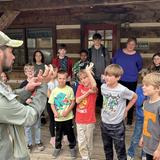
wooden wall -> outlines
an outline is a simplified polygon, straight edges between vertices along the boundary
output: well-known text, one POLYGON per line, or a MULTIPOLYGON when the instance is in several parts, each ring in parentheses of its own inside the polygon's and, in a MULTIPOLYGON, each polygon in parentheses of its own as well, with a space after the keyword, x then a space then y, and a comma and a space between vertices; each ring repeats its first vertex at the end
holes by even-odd
POLYGON ((56 27, 57 41, 56 39, 57 46, 62 43, 66 44, 67 46, 67 55, 75 60, 78 58, 79 58, 79 54, 78 54, 80 50, 81 46, 81 25, 79 24, 75 24, 73 25, 56 25, 56 27))
POLYGON ((139 47, 137 48, 141 54, 143 58, 144 62, 144 68, 148 67, 151 63, 151 59, 154 53, 160 51, 160 31, 160 23, 131 23, 127 24, 123 24, 121 25, 120 34, 120 41, 121 47, 124 47, 128 37, 136 37, 137 39, 138 45, 139 47))

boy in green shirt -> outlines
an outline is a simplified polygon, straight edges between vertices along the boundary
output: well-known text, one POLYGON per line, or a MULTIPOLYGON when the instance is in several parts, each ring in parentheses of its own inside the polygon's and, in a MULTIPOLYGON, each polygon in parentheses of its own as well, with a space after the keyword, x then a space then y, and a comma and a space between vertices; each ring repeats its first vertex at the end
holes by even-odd
POLYGON ((76 150, 75 152, 76 141, 74 133, 72 120, 74 116, 73 115, 72 109, 73 109, 75 102, 75 100, 73 90, 70 86, 66 85, 67 77, 67 72, 62 70, 59 70, 58 73, 58 87, 55 88, 51 93, 49 100, 49 102, 51 105, 52 110, 54 113, 55 120, 56 124, 55 149, 53 153, 53 157, 56 158, 59 154, 61 150, 62 144, 61 144, 64 133, 66 134, 69 142, 69 145, 71 153, 71 157, 74 158, 76 157, 76 150))

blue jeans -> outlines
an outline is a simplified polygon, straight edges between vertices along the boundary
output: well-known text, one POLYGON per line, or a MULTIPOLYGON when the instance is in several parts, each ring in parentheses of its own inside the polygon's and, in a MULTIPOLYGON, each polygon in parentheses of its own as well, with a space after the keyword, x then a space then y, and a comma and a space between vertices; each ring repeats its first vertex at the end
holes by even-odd
POLYGON ((35 123, 37 124, 35 124, 31 127, 25 127, 25 133, 27 140, 28 145, 32 145, 33 144, 32 137, 32 130, 34 127, 35 137, 35 144, 39 144, 41 141, 41 119, 40 119, 35 123))
MULTIPOLYGON (((139 143, 139 141, 142 135, 143 125, 143 119, 138 118, 136 117, 135 125, 133 134, 131 140, 130 146, 128 150, 128 154, 129 156, 134 158, 136 149, 139 143)), ((142 149, 142 153, 141 156, 144 156, 145 154, 142 149)))
POLYGON ((118 159, 119 160, 127 160, 125 145, 125 127, 123 122, 122 122, 118 124, 107 124, 102 122, 101 125, 101 131, 102 137, 104 148, 106 160, 113 160, 113 144, 114 144, 118 159))

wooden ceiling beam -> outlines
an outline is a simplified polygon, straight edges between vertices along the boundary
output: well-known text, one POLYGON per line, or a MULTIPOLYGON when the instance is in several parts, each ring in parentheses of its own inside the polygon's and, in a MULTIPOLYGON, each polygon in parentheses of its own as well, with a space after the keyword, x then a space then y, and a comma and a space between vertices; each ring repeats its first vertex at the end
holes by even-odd
POLYGON ((20 11, 5 11, 1 17, 0 18, 0 30, 3 30, 9 26, 20 13, 20 11))
POLYGON ((155 2, 159 2, 159 0, 108 0, 106 3, 106 0, 69 0, 71 1, 65 0, 60 0, 56 1, 50 0, 22 0, 15 0, 5 4, 6 3, 1 4, 0 2, 0 10, 2 11, 10 9, 11 10, 26 11, 45 10, 63 9, 80 8, 85 8, 90 7, 90 8, 98 6, 108 6, 131 5, 151 3, 155 2))

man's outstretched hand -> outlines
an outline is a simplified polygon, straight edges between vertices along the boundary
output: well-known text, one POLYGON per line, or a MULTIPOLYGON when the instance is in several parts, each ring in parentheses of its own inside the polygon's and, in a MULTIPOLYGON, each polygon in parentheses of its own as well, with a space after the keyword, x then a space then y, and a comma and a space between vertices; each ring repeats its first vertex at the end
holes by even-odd
POLYGON ((35 88, 39 86, 43 83, 48 83, 51 79, 53 73, 51 72, 53 72, 53 68, 52 65, 46 66, 48 65, 45 65, 45 69, 44 74, 42 70, 40 70, 37 76, 38 77, 33 77, 26 86, 25 88, 27 91, 31 91, 31 92, 35 90, 35 88))

